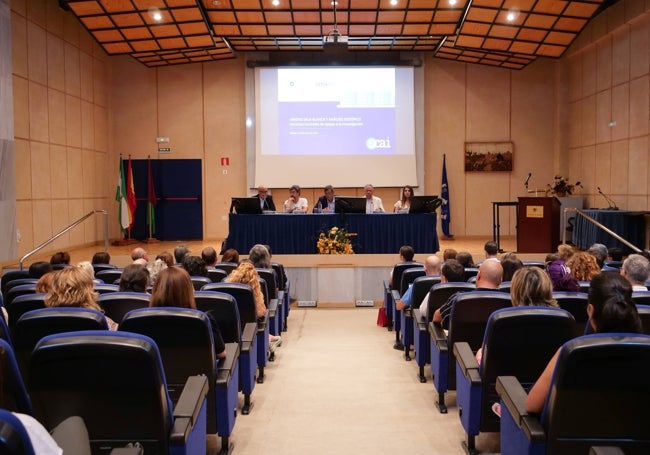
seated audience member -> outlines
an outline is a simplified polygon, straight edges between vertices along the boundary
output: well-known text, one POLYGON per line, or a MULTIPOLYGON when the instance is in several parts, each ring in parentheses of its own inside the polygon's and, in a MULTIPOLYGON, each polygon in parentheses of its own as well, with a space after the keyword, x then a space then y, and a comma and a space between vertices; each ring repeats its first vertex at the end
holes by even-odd
POLYGON ((640 254, 631 254, 625 259, 619 273, 628 280, 632 286, 632 291, 646 291, 648 290, 645 284, 650 277, 650 261, 640 254))
POLYGON ((83 261, 76 265, 79 269, 80 268, 90 275, 91 279, 94 279, 94 269, 92 265, 89 261, 83 261))
POLYGON ((264 245, 260 244, 255 244, 249 252, 249 260, 256 268, 271 269, 271 257, 268 250, 264 245))
POLYGON ((258 198, 260 202, 260 206, 262 211, 271 211, 275 212, 276 208, 272 197, 269 193, 267 187, 260 185, 257 190, 258 194, 253 197, 258 198))
POLYGON ((190 276, 200 276, 207 277, 208 275, 207 268, 205 263, 201 257, 197 256, 186 255, 182 262, 182 267, 187 271, 190 276))
POLYGON ((516 271, 512 277, 510 290, 512 306, 537 306, 558 307, 557 301, 552 297, 553 285, 548 274, 538 267, 524 267, 516 271))
POLYGON ((70 256, 68 252, 56 252, 51 256, 50 263, 52 265, 60 264, 69 265, 70 263, 70 256))
MULTIPOLYGON (((197 309, 194 297, 194 289, 189 274, 183 269, 179 267, 168 267, 163 270, 161 270, 153 286, 149 307, 175 307, 197 309)), ((226 356, 225 345, 218 324, 214 318, 208 314, 213 335, 214 350, 217 358, 223 358, 226 356)))
POLYGON ((174 258, 172 254, 167 251, 163 251, 157 255, 155 259, 157 260, 161 260, 169 267, 173 266, 174 264, 174 258))
POLYGON ((99 251, 101 252, 96 252, 93 256, 91 262, 91 264, 95 265, 96 264, 110 264, 110 262, 111 258, 109 253, 104 251, 99 251))
POLYGON ((372 184, 368 184, 364 186, 364 190, 366 201, 366 214, 375 213, 384 213, 385 211, 383 204, 382 199, 377 196, 374 196, 374 188, 372 184))
POLYGON ((54 275, 54 272, 49 272, 40 277, 36 284, 35 291, 37 293, 49 293, 54 275))
POLYGON ((597 260, 594 256, 586 252, 576 252, 569 260, 566 264, 574 277, 579 281, 590 281, 595 276, 600 273, 602 267, 598 265, 597 260))
POLYGON ((507 257, 509 258, 504 258, 501 262, 503 269, 503 274, 502 281, 506 282, 507 281, 511 281, 514 274, 518 270, 524 267, 523 262, 519 259, 515 257, 507 257))
MULTIPOLYGON (((153 263, 147 265, 147 268, 149 276, 149 285, 152 286, 155 282, 160 271, 165 269, 170 266, 162 259, 157 258, 153 263)), ((171 259, 171 254, 170 257, 171 259)))
MULTIPOLYGON (((595 333, 642 333, 643 329, 641 321, 635 305, 631 298, 632 292, 631 286, 627 280, 619 274, 606 272, 595 276, 591 281, 589 293, 587 311, 590 318, 590 323, 595 333)), ((552 378, 561 347, 549 362, 544 370, 528 394, 526 402, 526 411, 533 413, 540 413, 549 393, 552 378)))
POLYGON ((580 286, 577 279, 573 276, 563 260, 558 259, 548 264, 546 269, 553 286, 553 291, 564 292, 576 292, 580 291, 580 286))
POLYGON ((190 254, 190 250, 189 249, 186 245, 182 244, 180 244, 174 248, 174 253, 175 264, 182 264, 183 260, 186 256, 190 254))
MULTIPOLYGON (((258 272, 250 261, 245 260, 241 262, 237 268, 232 271, 224 281, 227 282, 241 283, 249 285, 252 288, 254 297, 257 317, 261 318, 265 316, 267 309, 264 302, 264 297, 261 290, 258 272)), ((282 342, 281 337, 269 334, 270 351, 274 352, 276 348, 280 346, 282 342)))
MULTIPOLYGON (((413 262, 415 253, 413 247, 409 245, 403 245, 399 251, 399 260, 396 265, 406 262, 413 262)), ((393 284, 392 282, 393 274, 394 266, 391 270, 389 280, 389 284, 392 288, 393 284)), ((397 286, 400 283, 396 283, 397 286)))
POLYGON ((602 244, 598 243, 593 243, 586 252, 595 257, 600 270, 604 265, 604 263, 607 258, 608 254, 608 250, 606 246, 602 244))
POLYGON ((462 251, 463 252, 458 252, 457 257, 456 255, 456 260, 458 260, 464 268, 471 268, 476 266, 470 253, 462 251))
POLYGON ((218 258, 216 250, 213 247, 209 246, 203 249, 201 253, 201 257, 205 263, 206 267, 214 267, 215 263, 218 262, 218 258))
POLYGON ((612 247, 608 248, 608 255, 606 260, 609 261, 616 261, 618 262, 623 261, 624 253, 623 254, 623 249, 619 247, 612 247))
POLYGON ((48 262, 44 261, 38 261, 31 264, 29 268, 28 273, 29 277, 39 279, 44 275, 53 271, 52 264, 48 262))
POLYGON ((239 252, 235 249, 229 248, 231 249, 228 249, 223 253, 221 261, 224 262, 234 263, 239 264, 240 260, 239 256, 239 252))
MULTIPOLYGON (((135 262, 139 260, 144 260, 144 264, 148 263, 148 253, 144 249, 140 247, 137 247, 132 250, 130 255, 133 262, 135 262)), ((140 263, 143 261, 139 261, 140 263)))
POLYGON ((119 291, 124 291, 145 293, 149 284, 150 275, 147 268, 138 264, 130 264, 123 268, 119 283, 119 291))
POLYGON ((551 263, 557 260, 559 260, 561 259, 559 254, 557 253, 549 253, 545 256, 545 260, 544 261, 547 266, 551 263))
MULTIPOLYGON (((428 276, 440 276, 441 274, 442 261, 436 255, 431 255, 426 258, 424 263, 425 275, 428 276)), ((396 303, 396 310, 402 310, 411 306, 412 302, 412 291, 413 285, 411 283, 406 291, 396 303)))
MULTIPOLYGON (((52 280, 50 290, 45 298, 44 302, 46 307, 73 307, 88 308, 104 312, 97 302, 97 294, 94 290, 94 284, 92 279, 88 273, 79 267, 70 267, 52 273, 52 280)), ((106 317, 107 322, 110 330, 117 330, 118 324, 108 317, 106 317)))
MULTIPOLYGON (((464 267, 455 259, 448 259, 442 264, 441 271, 441 283, 454 282, 464 282, 464 267)), ((420 306, 420 311, 423 316, 428 314, 429 296, 428 292, 420 306)))
POLYGON ((559 259, 562 259, 565 263, 575 254, 575 250, 571 245, 565 244, 560 244, 557 248, 557 254, 559 255, 559 259))
MULTIPOLYGON (((282 277, 278 277, 280 281, 281 284, 282 282, 282 289, 286 289, 287 279, 287 277, 283 266, 281 266, 280 269, 282 273, 282 277)), ((264 245, 265 246, 269 254, 269 259, 272 261, 272 251, 270 246, 268 245, 264 245)), ((273 262, 270 264, 273 265, 273 262)))
POLYGON ((454 249, 448 248, 444 250, 443 255, 443 262, 448 260, 449 259, 456 259, 457 254, 458 254, 456 250, 454 249))
MULTIPOLYGON (((487 260, 494 260, 498 261, 499 260, 498 253, 498 246, 496 242, 494 241, 489 241, 484 244, 485 260, 481 262, 483 262, 487 260)), ((480 266, 480 263, 476 265, 480 266)))
POLYGON ((331 184, 324 187, 324 195, 319 197, 313 209, 314 213, 324 212, 325 213, 335 213, 335 198, 334 189, 331 184))
MULTIPOLYGON (((498 291, 498 287, 502 280, 503 269, 499 261, 490 260, 486 260, 481 265, 476 276, 476 291, 498 291)), ((449 298, 441 307, 434 312, 433 318, 433 322, 438 323, 442 323, 444 328, 448 330, 449 318, 453 306, 461 293, 456 293, 449 298)))
POLYGON ((290 197, 284 201, 283 208, 283 213, 307 213, 309 204, 306 198, 300 197, 301 191, 300 186, 296 185, 292 185, 289 190, 290 197))
POLYGON ((394 205, 394 212, 401 213, 408 213, 410 209, 413 194, 413 188, 407 184, 402 190, 401 198, 394 205))

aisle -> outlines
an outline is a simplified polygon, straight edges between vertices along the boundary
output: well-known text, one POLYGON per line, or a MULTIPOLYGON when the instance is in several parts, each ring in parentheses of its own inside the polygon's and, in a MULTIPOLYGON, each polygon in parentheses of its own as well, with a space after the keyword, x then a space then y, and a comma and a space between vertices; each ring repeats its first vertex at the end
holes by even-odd
POLYGON ((254 407, 248 416, 238 415, 232 439, 235 455, 353 454, 370 453, 379 455, 400 453, 412 455, 425 454, 455 455, 464 453, 460 444, 463 434, 455 406, 451 406, 447 415, 440 415, 434 405, 434 389, 430 380, 425 384, 420 384, 416 376, 418 366, 413 362, 405 362, 399 352, 392 349, 394 335, 375 325, 377 309, 292 309, 289 320, 289 331, 283 334, 283 346, 278 349, 275 362, 268 365, 266 383, 256 385, 253 395, 254 407))

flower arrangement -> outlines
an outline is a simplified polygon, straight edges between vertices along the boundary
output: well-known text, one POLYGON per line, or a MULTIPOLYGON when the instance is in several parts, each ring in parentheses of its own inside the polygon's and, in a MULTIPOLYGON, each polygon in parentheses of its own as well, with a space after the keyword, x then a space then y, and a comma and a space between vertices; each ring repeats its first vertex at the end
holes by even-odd
POLYGON ((317 243, 317 247, 319 254, 354 254, 351 242, 350 237, 354 235, 349 233, 344 229, 335 226, 328 230, 330 231, 320 233, 317 243))
POLYGON ((559 175, 555 175, 553 184, 547 184, 547 188, 546 190, 547 194, 563 197, 567 195, 571 195, 576 187, 582 188, 581 182, 579 181, 574 184, 570 184, 567 178, 559 175))

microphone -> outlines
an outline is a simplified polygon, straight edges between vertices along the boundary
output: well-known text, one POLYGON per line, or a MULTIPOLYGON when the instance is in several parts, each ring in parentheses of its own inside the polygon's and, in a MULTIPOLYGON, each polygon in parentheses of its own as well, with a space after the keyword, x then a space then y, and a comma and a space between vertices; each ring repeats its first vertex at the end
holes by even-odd
POLYGON ((618 208, 613 200, 603 193, 600 187, 597 187, 597 190, 599 194, 603 196, 608 204, 608 210, 618 210, 618 208))
POLYGON ((532 174, 533 173, 529 172, 524 184, 526 188, 528 188, 528 184, 530 179, 532 175, 532 174))

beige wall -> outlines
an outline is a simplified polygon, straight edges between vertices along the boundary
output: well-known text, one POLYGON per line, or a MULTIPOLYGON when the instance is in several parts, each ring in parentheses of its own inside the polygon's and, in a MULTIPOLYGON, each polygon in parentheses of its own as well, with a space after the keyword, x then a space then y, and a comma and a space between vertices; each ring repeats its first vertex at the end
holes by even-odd
MULTIPOLYGON (((16 149, 17 223, 22 239, 18 250, 23 253, 92 208, 107 208, 113 237, 118 235, 114 194, 119 153, 134 158, 197 158, 203 160, 204 216, 204 238, 217 239, 227 235, 227 212, 230 195, 252 194, 246 186, 245 101, 245 65, 243 57, 227 61, 149 69, 129 57, 107 57, 71 15, 60 11, 55 0, 13 1, 12 6, 13 72, 16 149), (158 155, 155 137, 169 136, 172 154, 158 155), (218 164, 221 156, 229 156, 231 164, 226 170, 218 164)), ((533 173, 529 188, 543 188, 557 172, 584 182, 590 205, 603 205, 594 195, 597 184, 623 207, 648 209, 648 80, 650 29, 647 14, 632 8, 644 2, 621 2, 594 21, 563 60, 539 60, 520 72, 441 60, 426 54, 424 61, 424 182, 420 183, 426 193, 440 193, 442 154, 446 153, 451 195, 452 232, 460 237, 492 234, 492 201, 514 200, 525 193, 523 183, 529 171, 533 173), (514 142, 514 169, 512 173, 465 173, 463 145, 467 142, 514 142), (618 124, 612 129, 608 125, 613 118, 618 124)), ((56 249, 94 242, 102 237, 96 222, 57 241, 56 249)), ((502 211, 502 235, 514 234, 514 210, 502 211)), ((387 208, 400 196, 397 187, 377 189, 387 208)), ((312 202, 323 190, 306 188, 302 194, 312 202)), ((286 198, 286 189, 274 189, 276 201, 286 198)), ((339 193, 361 193, 361 189, 338 189, 339 193)), ((365 180, 373 181, 371 171, 365 180)))

